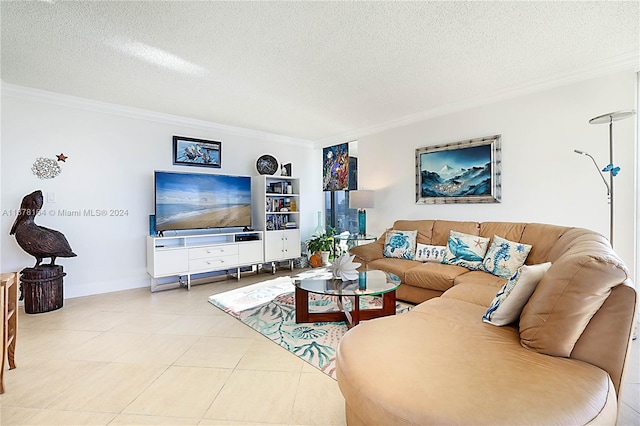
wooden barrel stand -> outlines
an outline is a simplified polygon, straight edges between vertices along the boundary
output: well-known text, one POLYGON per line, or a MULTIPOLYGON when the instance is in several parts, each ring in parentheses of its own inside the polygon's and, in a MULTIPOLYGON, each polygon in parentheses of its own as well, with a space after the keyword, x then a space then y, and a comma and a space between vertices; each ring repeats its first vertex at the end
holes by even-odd
POLYGON ((24 303, 25 312, 29 314, 48 312, 59 309, 63 306, 63 278, 65 274, 61 265, 41 265, 35 268, 26 268, 21 271, 21 286, 24 303))

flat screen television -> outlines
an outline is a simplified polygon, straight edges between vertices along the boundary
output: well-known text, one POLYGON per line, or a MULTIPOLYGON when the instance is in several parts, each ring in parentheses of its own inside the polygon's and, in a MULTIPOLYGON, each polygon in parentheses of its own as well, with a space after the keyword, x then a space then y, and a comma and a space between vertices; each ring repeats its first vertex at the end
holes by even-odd
POLYGON ((251 178, 247 176, 235 176, 227 175, 155 171, 155 223, 156 231, 223 228, 251 227, 251 178))

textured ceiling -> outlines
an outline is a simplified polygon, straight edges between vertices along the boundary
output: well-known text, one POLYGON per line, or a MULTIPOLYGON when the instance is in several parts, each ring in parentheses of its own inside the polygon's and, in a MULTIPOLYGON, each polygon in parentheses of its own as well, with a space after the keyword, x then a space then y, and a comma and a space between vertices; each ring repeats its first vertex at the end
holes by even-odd
POLYGON ((636 69, 640 47, 640 2, 318 2, 64 1, 1 1, 1 79, 8 83, 314 141, 337 139, 426 112, 522 87, 576 74, 623 67, 636 69))

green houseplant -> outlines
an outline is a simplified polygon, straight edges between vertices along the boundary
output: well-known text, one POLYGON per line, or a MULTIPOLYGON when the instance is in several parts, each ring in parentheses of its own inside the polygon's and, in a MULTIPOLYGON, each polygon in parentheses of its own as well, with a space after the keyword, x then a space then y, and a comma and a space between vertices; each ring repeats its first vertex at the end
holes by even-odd
POLYGON ((318 234, 314 234, 307 240, 305 242, 307 248, 307 252, 311 255, 318 253, 322 258, 323 264, 327 264, 330 255, 333 250, 334 241, 335 229, 328 227, 324 233, 318 234))
POLYGON ((312 254, 325 251, 330 252, 333 248, 333 238, 324 233, 325 234, 315 235, 315 234, 306 241, 307 248, 308 252, 312 254))

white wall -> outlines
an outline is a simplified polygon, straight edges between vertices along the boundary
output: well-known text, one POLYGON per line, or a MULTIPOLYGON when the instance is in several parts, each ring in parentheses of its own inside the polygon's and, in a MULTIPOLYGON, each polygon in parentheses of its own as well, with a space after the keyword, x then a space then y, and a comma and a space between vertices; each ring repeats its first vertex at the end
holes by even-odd
POLYGON ((47 215, 36 218, 36 223, 64 232, 78 258, 58 259, 65 269, 65 298, 150 285, 146 271, 145 239, 148 233, 148 216, 153 213, 153 171, 157 169, 240 175, 256 175, 255 161, 261 154, 270 153, 283 163, 292 162, 294 176, 301 177, 303 208, 308 201, 310 209, 301 216, 302 238, 313 233, 321 178, 306 180, 305 175, 315 169, 320 170, 320 160, 314 161, 314 150, 310 143, 241 129, 235 129, 105 104, 3 84, 2 89, 1 191, 0 206, 3 213, 0 221, 1 272, 17 271, 34 264, 34 258, 22 251, 8 231, 16 217, 10 209, 18 209, 23 196, 37 189, 55 195, 55 203, 45 202, 43 210, 47 215), (172 165, 172 135, 177 135, 222 141, 222 169, 215 169, 172 165), (61 163, 62 173, 54 179, 41 180, 32 174, 31 167, 37 157, 55 158, 61 152, 69 157, 65 163, 61 163), (129 213, 123 217, 66 217, 58 215, 58 210, 82 210, 86 209, 123 209, 129 213))
MULTIPOLYGON (((2 89, 0 166, 0 212, 17 209, 23 196, 37 188, 56 195, 56 204, 45 203, 44 210, 127 209, 127 217, 80 217, 40 216, 38 223, 64 232, 79 257, 58 260, 65 268, 65 298, 149 285, 145 263, 145 239, 148 232, 148 215, 153 213, 153 169, 196 171, 254 176, 256 158, 268 152, 282 162, 293 162, 293 174, 302 178, 302 236, 304 241, 315 229, 318 211, 324 207, 321 185, 322 150, 296 140, 72 98, 3 84, 2 89), (208 169, 172 165, 172 134, 222 141, 222 169, 208 169), (53 157, 62 152, 69 157, 59 178, 41 181, 30 172, 36 157, 53 157)), ((612 111, 635 108, 635 73, 623 72, 430 119, 359 138, 359 187, 376 190, 376 208, 368 210, 368 231, 379 234, 397 219, 425 219, 529 221, 590 228, 608 236, 608 208, 605 188, 589 158, 572 153, 575 148, 591 153, 602 167, 608 163, 608 125, 588 125, 588 119, 612 111), (502 204, 415 205, 415 148, 463 140, 496 134, 502 134, 502 204)), ((616 179, 616 224, 615 249, 632 270, 634 266, 636 144, 633 119, 615 123, 615 163, 623 169, 616 179)), ((8 234, 15 216, 2 214, 0 222, 0 270, 6 272, 32 266, 34 259, 22 251, 8 234)))
MULTIPOLYGON (((606 113, 635 107, 635 72, 622 72, 499 102, 415 123, 359 138, 359 184, 361 189, 376 189, 376 207, 367 211, 369 232, 381 233, 397 219, 447 219, 452 220, 537 222, 589 228, 609 237, 609 208, 607 201, 606 188, 589 158, 575 154, 572 150, 577 149, 590 153, 602 168, 609 162, 609 144, 608 125, 592 125, 587 122, 592 118, 606 113), (415 148, 488 136, 502 134, 502 203, 495 204, 415 205, 415 148)), ((635 119, 615 122, 615 164, 621 166, 621 172, 615 179, 616 230, 614 237, 614 248, 634 274, 635 200, 635 119)))

